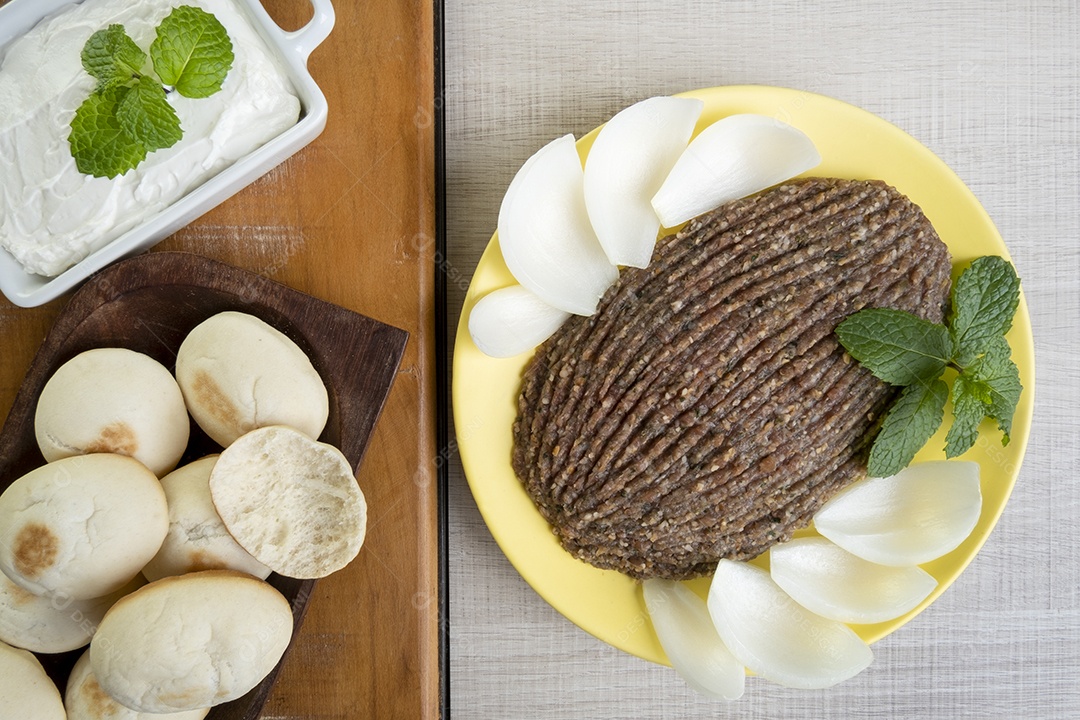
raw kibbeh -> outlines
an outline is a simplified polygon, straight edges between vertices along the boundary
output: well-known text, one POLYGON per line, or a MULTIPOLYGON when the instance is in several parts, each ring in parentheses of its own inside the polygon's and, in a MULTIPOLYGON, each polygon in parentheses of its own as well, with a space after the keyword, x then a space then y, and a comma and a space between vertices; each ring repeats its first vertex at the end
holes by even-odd
POLYGON ((907 310, 935 323, 942 320, 950 285, 950 255, 921 209, 884 182, 815 178, 791 182, 721 207, 688 223, 680 233, 660 239, 648 269, 625 268, 592 317, 573 316, 538 350, 524 374, 514 429, 513 469, 567 551, 596 566, 637 577, 688 578, 711 572, 721 558, 750 559, 809 524, 814 512, 840 489, 865 475, 867 452, 894 391, 849 357, 834 337, 836 324, 866 306, 907 310))

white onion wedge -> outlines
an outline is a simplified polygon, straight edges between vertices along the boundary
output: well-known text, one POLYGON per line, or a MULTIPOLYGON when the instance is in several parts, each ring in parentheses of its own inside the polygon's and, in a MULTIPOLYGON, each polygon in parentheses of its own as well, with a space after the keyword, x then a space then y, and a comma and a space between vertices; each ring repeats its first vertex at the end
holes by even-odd
POLYGON ((642 582, 643 595, 655 632, 674 669, 692 689, 709 697, 728 700, 737 700, 743 695, 745 683, 745 668, 732 655, 718 635, 705 602, 687 587, 678 582, 653 578, 642 582))
POLYGON ((754 673, 787 687, 813 689, 830 687, 857 674, 870 665, 873 659, 872 651, 853 631, 844 624, 815 615, 798 604, 780 589, 765 570, 742 562, 720 560, 711 585, 707 604, 717 632, 733 655, 754 673))
POLYGON ((618 269, 609 262, 592 229, 584 203, 583 170, 572 135, 565 135, 544 146, 522 166, 508 188, 500 208, 498 223, 498 240, 507 267, 518 281, 550 305, 570 313, 592 315, 603 292, 618 278, 618 269))
POLYGON ((937 580, 918 567, 892 567, 870 562, 849 553, 825 538, 807 537, 774 546, 770 551, 770 571, 772 579, 793 599, 807 609, 826 618, 848 623, 873 623, 882 622, 901 616, 913 609, 937 587, 937 580))
POLYGON ((529 290, 519 285, 514 285, 491 292, 476 303, 470 312, 468 324, 471 337, 480 350, 490 356, 500 358, 511 357, 535 348, 547 339, 570 317, 569 313, 550 306, 529 290))
POLYGON ((651 200, 686 147, 705 103, 697 99, 666 97, 652 97, 625 108, 609 120, 598 134, 589 152, 584 169, 584 196, 589 218, 601 245, 612 264, 645 268, 649 265, 661 223, 652 207, 651 200))
POLYGON ((971 532, 977 523, 982 505, 978 463, 965 461, 948 460, 914 464, 889 478, 868 478, 855 483, 824 505, 813 518, 819 533, 854 555, 883 565, 908 566, 929 562, 955 549, 971 532))
POLYGON ((822 159, 813 143, 805 134, 793 127, 767 116, 739 113, 722 119, 704 129, 687 147, 652 200, 652 205, 664 227, 671 228, 723 204, 749 195, 791 178, 818 165, 822 159))

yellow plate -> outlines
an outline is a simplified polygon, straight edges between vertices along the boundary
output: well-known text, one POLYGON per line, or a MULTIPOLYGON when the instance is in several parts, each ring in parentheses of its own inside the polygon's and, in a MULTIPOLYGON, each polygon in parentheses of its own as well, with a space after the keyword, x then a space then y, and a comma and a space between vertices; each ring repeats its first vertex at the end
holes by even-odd
MULTIPOLYGON (((605 642, 647 660, 666 664, 666 658, 651 628, 638 583, 620 573, 597 569, 565 553, 518 481, 510 465, 512 443, 511 430, 521 376, 532 352, 508 359, 493 359, 480 352, 471 339, 466 325, 473 304, 488 292, 514 283, 493 236, 472 279, 458 327, 453 366, 453 408, 461 457, 474 498, 495 540, 522 576, 545 600, 574 623, 605 642)), ((830 98, 796 90, 759 86, 732 86, 687 92, 683 95, 704 100, 705 106, 696 131, 729 114, 750 112, 771 116, 799 128, 814 141, 824 161, 807 174, 855 179, 879 178, 892 184, 921 207, 951 251, 955 268, 978 256, 992 254, 1009 257, 1005 245, 986 212, 963 182, 933 153, 893 125, 865 111, 830 98)), ((1015 481, 1028 438, 1033 406, 1034 368, 1033 342, 1026 303, 1022 298, 1009 338, 1024 388, 1015 416, 1011 443, 1003 449, 997 429, 986 421, 975 447, 963 457, 980 463, 984 510, 974 532, 957 550, 923 567, 940 582, 936 590, 913 612, 890 622, 853 627, 869 643, 894 631, 926 607, 952 583, 981 547, 1002 512, 1015 481)), ((945 425, 915 460, 943 458, 945 425)), ((599 128, 577 142, 583 160, 599 128)), ((692 580, 691 587, 704 594, 708 579, 692 580)))

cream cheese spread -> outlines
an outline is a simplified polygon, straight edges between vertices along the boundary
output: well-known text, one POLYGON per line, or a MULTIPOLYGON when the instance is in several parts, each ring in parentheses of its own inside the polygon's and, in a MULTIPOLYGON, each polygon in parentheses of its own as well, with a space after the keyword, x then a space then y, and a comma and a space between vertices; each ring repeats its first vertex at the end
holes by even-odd
POLYGON ((44 20, 4 50, 0 59, 0 243, 28 272, 53 277, 151 216, 299 121, 300 105, 291 83, 253 27, 232 0, 86 0, 44 20), (82 175, 77 169, 68 144, 71 121, 77 108, 95 87, 95 80, 81 67, 81 51, 90 34, 118 22, 144 51, 148 50, 160 21, 178 4, 195 5, 215 15, 231 36, 235 60, 220 92, 208 98, 190 99, 171 92, 169 99, 181 121, 183 138, 171 148, 150 153, 138 167, 112 179, 82 175))

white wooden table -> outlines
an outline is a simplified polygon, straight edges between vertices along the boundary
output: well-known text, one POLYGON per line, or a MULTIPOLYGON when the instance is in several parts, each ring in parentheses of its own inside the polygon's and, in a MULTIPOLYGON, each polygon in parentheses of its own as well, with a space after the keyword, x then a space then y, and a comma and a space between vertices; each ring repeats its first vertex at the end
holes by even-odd
POLYGON ((947 162, 979 197, 1011 249, 1032 311, 1037 356, 1036 411, 1028 451, 1015 492, 989 542, 961 578, 924 614, 875 646, 876 662, 867 672, 829 691, 793 691, 751 678, 744 699, 730 706, 697 697, 668 669, 633 658, 590 637, 553 610, 518 576, 488 533, 455 458, 450 489, 451 692, 454 718, 490 718, 1080 718, 1080 338, 1080 5, 1074 0, 999 3, 988 0, 915 0, 911 2, 798 2, 794 0, 578 3, 559 0, 537 3, 461 0, 446 6, 446 108, 450 318, 455 327, 469 276, 493 230, 502 193, 520 164, 545 141, 569 131, 581 135, 636 99, 701 87, 749 83, 794 87, 835 97, 874 112, 912 134, 947 162))

